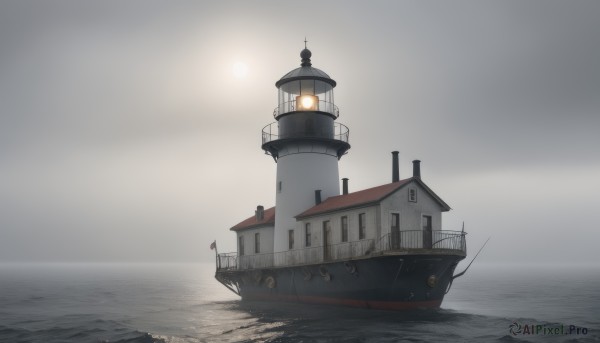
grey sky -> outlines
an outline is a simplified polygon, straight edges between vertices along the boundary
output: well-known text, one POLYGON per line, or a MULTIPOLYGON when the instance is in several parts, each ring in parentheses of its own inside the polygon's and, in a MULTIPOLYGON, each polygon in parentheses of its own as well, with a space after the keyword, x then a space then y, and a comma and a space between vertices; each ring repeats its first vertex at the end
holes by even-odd
POLYGON ((600 2, 520 1, 302 2, 262 1, 258 2, 136 1, 125 2, 29 1, 2 1, 0 5, 0 261, 207 261, 212 255, 207 246, 216 238, 220 251, 234 250, 235 238, 227 229, 253 213, 255 205, 274 205, 275 163, 260 150, 260 128, 273 121, 272 112, 277 100, 275 81, 299 65, 304 36, 308 38, 314 66, 327 72, 339 83, 334 96, 341 113, 339 121, 350 127, 352 148, 340 163, 341 177, 349 177, 351 191, 390 182, 391 150, 401 151, 401 177, 410 177, 410 160, 421 158, 423 179, 454 209, 444 217, 444 229, 459 229, 464 219, 472 252, 489 236, 493 237, 482 260, 489 262, 580 263, 598 259, 600 173, 600 2), (237 80, 230 70, 237 60, 248 65, 248 76, 237 80))

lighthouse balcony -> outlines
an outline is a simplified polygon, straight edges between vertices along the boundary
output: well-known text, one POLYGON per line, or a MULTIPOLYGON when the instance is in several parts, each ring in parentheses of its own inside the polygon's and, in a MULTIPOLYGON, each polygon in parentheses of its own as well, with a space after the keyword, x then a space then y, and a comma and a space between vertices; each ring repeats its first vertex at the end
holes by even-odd
POLYGON ((333 127, 327 127, 319 129, 315 129, 311 127, 300 127, 295 130, 287 130, 284 132, 280 132, 278 122, 274 122, 265 126, 262 131, 262 143, 263 145, 273 141, 285 139, 291 139, 304 138, 337 140, 345 143, 349 143, 349 131, 348 127, 340 123, 333 123, 333 127))
MULTIPOLYGON (((321 100, 315 102, 312 106, 311 110, 318 112, 323 112, 333 116, 335 118, 339 118, 339 108, 334 104, 330 102, 321 100)), ((277 118, 281 115, 293 112, 302 111, 306 111, 306 109, 298 106, 300 106, 297 101, 288 101, 286 102, 282 102, 279 106, 274 109, 273 114, 274 117, 277 118)))
POLYGON ((282 149, 289 149, 289 142, 308 142, 309 144, 302 148, 297 152, 309 152, 317 147, 316 142, 320 146, 326 146, 328 151, 339 158, 346 153, 350 147, 349 140, 349 128, 340 123, 334 122, 329 125, 287 125, 283 120, 266 125, 262 131, 262 147, 265 152, 277 159, 282 149))
POLYGON ((236 253, 219 254, 216 261, 218 270, 244 270, 266 268, 297 266, 361 259, 387 255, 428 254, 436 254, 466 256, 466 247, 465 232, 457 231, 433 231, 429 238, 420 230, 413 230, 409 231, 400 231, 400 235, 388 234, 383 236, 376 240, 370 239, 323 246, 292 250, 283 252, 249 255, 240 255, 236 253))

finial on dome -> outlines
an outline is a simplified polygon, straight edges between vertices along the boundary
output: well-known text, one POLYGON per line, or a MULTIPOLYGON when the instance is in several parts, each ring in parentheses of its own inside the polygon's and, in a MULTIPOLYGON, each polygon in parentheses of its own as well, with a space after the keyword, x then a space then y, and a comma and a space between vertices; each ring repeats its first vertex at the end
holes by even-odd
POLYGON ((312 55, 311 51, 307 49, 307 43, 306 36, 304 41, 305 45, 305 48, 301 51, 300 56, 302 58, 301 63, 302 61, 301 66, 303 67, 307 66, 311 66, 312 64, 310 59, 312 55))

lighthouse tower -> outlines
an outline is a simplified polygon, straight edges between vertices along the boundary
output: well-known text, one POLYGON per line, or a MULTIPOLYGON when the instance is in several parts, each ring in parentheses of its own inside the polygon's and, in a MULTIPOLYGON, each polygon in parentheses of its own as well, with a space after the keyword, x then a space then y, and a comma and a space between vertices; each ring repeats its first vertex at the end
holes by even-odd
MULTIPOLYGON (((338 161, 349 149, 349 131, 346 126, 336 121, 340 113, 334 102, 333 89, 337 84, 326 73, 311 66, 311 51, 306 48, 300 52, 301 66, 284 75, 275 85, 278 89, 278 105, 273 114, 276 121, 264 127, 262 133, 262 149, 268 154, 272 156, 277 164, 276 191, 276 209, 274 235, 274 253, 285 251, 301 247, 297 243, 295 247, 290 245, 296 226, 296 216, 326 198, 340 194, 338 161)), ((300 242, 298 234, 296 241, 300 242)))

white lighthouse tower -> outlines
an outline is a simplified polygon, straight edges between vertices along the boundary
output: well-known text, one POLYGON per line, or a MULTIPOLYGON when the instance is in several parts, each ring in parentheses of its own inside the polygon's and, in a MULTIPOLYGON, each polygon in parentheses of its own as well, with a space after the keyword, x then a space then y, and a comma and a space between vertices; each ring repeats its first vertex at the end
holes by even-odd
POLYGON ((337 84, 326 73, 311 66, 311 52, 306 47, 301 52, 301 66, 284 75, 275 85, 278 89, 278 105, 274 112, 276 121, 264 127, 262 134, 262 147, 265 152, 273 157, 277 164, 276 195, 276 208, 274 234, 274 253, 301 247, 293 246, 296 224, 296 216, 327 197, 340 195, 338 161, 349 149, 349 131, 346 126, 336 121, 340 113, 334 102, 333 89, 337 84))

